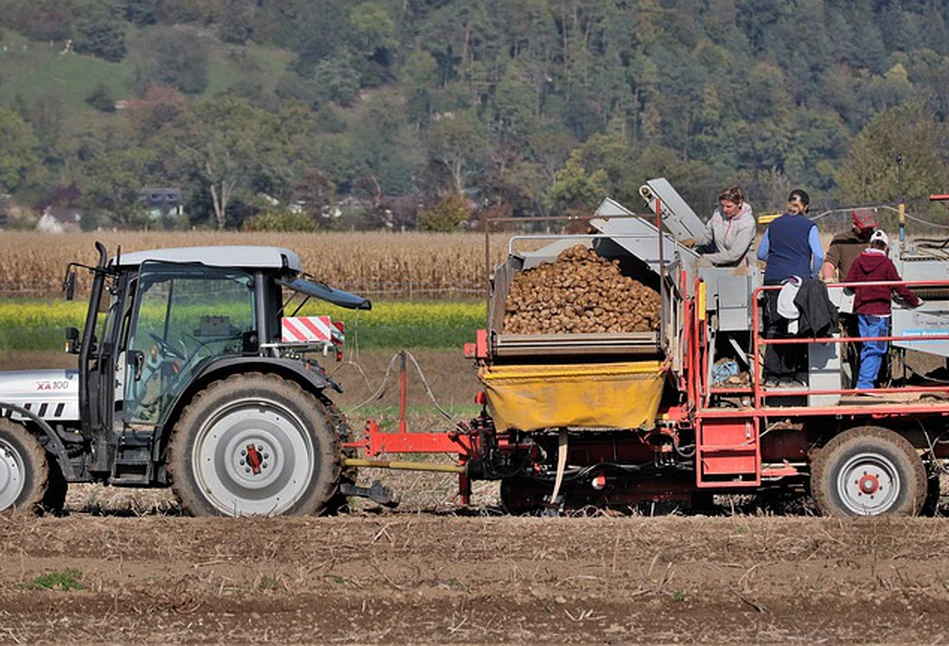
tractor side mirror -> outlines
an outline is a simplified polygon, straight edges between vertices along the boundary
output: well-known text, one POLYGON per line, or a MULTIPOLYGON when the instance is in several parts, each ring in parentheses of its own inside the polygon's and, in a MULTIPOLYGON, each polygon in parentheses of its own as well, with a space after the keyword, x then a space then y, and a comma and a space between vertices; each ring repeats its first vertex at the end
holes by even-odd
POLYGON ((80 333, 77 327, 66 327, 65 332, 66 342, 65 351, 70 354, 79 354, 79 337, 80 333))
POLYGON ((135 381, 139 381, 141 379, 143 367, 145 363, 145 355, 143 351, 139 350, 131 350, 128 355, 128 363, 134 370, 134 377, 135 381))
POLYGON ((74 269, 67 274, 63 287, 65 292, 65 297, 68 302, 74 300, 75 295, 76 281, 77 275, 74 269))

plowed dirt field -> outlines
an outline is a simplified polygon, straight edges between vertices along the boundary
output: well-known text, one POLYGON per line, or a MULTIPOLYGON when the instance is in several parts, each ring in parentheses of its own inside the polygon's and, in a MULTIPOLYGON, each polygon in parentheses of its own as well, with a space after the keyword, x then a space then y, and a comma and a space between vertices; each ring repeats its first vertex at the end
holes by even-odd
POLYGON ((66 642, 159 643, 179 642, 458 643, 945 643, 949 638, 949 545, 946 519, 840 521, 799 517, 536 518, 359 512, 335 518, 218 520, 156 515, 139 517, 97 516, 76 512, 64 518, 0 517, 0 639, 4 643, 66 642))

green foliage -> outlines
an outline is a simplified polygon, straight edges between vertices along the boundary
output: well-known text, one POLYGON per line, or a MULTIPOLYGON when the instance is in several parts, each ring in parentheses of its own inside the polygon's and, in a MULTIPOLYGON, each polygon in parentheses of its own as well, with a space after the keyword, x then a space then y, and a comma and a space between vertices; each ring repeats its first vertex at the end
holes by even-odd
POLYGON ((221 230, 227 225, 228 207, 232 200, 256 182, 274 192, 278 192, 288 187, 291 175, 288 165, 286 133, 281 131, 278 122, 273 116, 251 105, 246 99, 235 97, 202 100, 163 131, 161 141, 168 155, 178 155, 185 172, 201 179, 212 200, 214 221, 221 230))
POLYGON ((137 89, 143 93, 149 86, 159 84, 169 85, 187 94, 199 94, 208 86, 208 50, 203 41, 193 33, 163 26, 149 29, 134 57, 134 82, 137 89))
POLYGON ((150 25, 155 23, 157 18, 157 0, 124 0, 125 4, 125 12, 126 20, 131 23, 140 27, 150 25))
POLYGON ((100 83, 95 88, 85 99, 86 103, 98 110, 102 112, 111 113, 116 111, 115 103, 115 99, 109 89, 104 83, 100 83))
POLYGON ((453 189, 457 193, 461 193, 467 188, 468 178, 480 168, 483 156, 487 149, 487 143, 481 124, 472 112, 448 113, 431 127, 428 138, 430 158, 449 172, 453 189))
POLYGON ((85 585, 81 583, 82 572, 77 569, 70 568, 60 571, 52 572, 47 574, 38 576, 29 582, 20 586, 25 589, 36 590, 56 590, 60 591, 81 590, 87 589, 85 585))
POLYGON ((73 26, 74 36, 73 47, 77 53, 89 54, 111 62, 118 62, 126 55, 124 25, 121 19, 123 9, 118 0, 87 0, 77 5, 76 10, 77 17, 73 26))
POLYGON ((22 186, 28 174, 39 162, 37 154, 38 143, 29 125, 23 121, 19 115, 10 110, 0 108, 0 189, 4 192, 14 192, 22 186))
POLYGON ((546 203, 552 211, 559 214, 569 209, 593 209, 606 196, 607 172, 601 168, 589 174, 580 161, 580 149, 575 149, 571 154, 564 167, 557 172, 555 181, 546 196, 546 203))
POLYGON ((212 187, 187 150, 183 154, 153 138, 158 134, 194 150, 188 137, 195 122, 176 118, 182 105, 152 101, 155 86, 170 86, 196 100, 233 95, 281 121, 274 144, 263 145, 264 158, 243 175, 222 222, 231 227, 253 211, 253 193, 266 193, 284 201, 306 168, 318 169, 335 189, 330 201, 359 200, 352 208, 379 215, 391 197, 412 195, 415 203, 446 193, 478 189, 478 202, 509 207, 515 216, 590 208, 607 193, 634 209, 640 206, 637 187, 651 175, 664 174, 703 213, 723 185, 742 180, 756 206, 773 198, 784 183, 809 186, 818 205, 856 201, 866 193, 841 170, 855 137, 878 115, 911 102, 922 102, 939 125, 949 119, 949 8, 942 2, 712 0, 708 2, 563 2, 559 0, 411 1, 371 0, 9 0, 5 4, 0 105, 18 105, 38 140, 39 163, 15 188, 19 192, 72 183, 101 151, 155 146, 163 157, 162 180, 183 186, 193 200, 188 212, 201 222, 220 208, 222 183, 212 187), (150 105, 106 114, 109 92, 114 99, 142 98, 150 105), (173 122, 178 132, 156 126, 173 122))
POLYGON ((838 179, 843 190, 862 203, 892 201, 898 199, 898 167, 895 156, 902 155, 904 162, 904 192, 908 199, 922 198, 949 185, 949 125, 937 119, 922 102, 918 101, 884 111, 875 118, 857 136, 839 172, 838 179))
POLYGON ((217 20, 219 37, 225 42, 242 45, 252 38, 253 30, 253 4, 248 0, 227 0, 222 2, 218 11, 217 20))
POLYGON ((88 164, 84 166, 85 174, 84 189, 82 200, 84 206, 91 211, 104 213, 116 224, 128 227, 138 227, 148 223, 145 205, 140 199, 143 192, 160 173, 161 161, 154 150, 134 146, 123 150, 104 151, 94 155, 88 164))
POLYGON ((312 232, 317 230, 318 228, 311 215, 303 212, 283 212, 271 211, 250 217, 244 220, 241 226, 241 231, 254 232, 312 232))
POLYGON ((450 193, 430 207, 422 210, 419 216, 419 226, 421 230, 432 232, 449 232, 456 231, 463 222, 467 220, 469 213, 468 204, 462 195, 455 193, 450 193))

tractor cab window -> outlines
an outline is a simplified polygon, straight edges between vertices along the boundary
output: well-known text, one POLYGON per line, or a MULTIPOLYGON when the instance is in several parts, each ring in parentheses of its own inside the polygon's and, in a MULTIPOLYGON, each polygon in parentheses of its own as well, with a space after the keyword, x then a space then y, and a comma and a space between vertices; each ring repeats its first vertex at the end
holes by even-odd
POLYGON ((144 263, 140 271, 132 321, 125 357, 125 419, 129 422, 158 423, 175 397, 189 382, 193 374, 207 361, 216 357, 241 354, 246 338, 255 332, 256 324, 253 275, 245 271, 163 263, 144 263))

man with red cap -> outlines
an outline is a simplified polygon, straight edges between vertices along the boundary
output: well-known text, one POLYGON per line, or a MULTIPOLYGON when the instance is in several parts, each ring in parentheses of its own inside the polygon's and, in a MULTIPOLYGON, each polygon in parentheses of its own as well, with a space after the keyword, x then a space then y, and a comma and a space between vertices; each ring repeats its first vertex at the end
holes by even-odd
MULTIPOLYGON (((835 235, 828 248, 821 271, 821 278, 828 283, 836 280, 845 281, 854 263, 867 248, 877 225, 873 211, 869 209, 851 211, 852 230, 835 235)), ((861 350, 861 344, 844 343, 842 349, 842 358, 849 368, 849 374, 845 380, 845 386, 855 383, 858 374, 861 350)), ((860 337, 858 318, 855 314, 840 312, 840 334, 851 338, 860 337)))
POLYGON ((838 278, 842 281, 848 274, 853 263, 867 247, 871 236, 877 226, 873 211, 866 209, 852 211, 851 215, 852 227, 851 231, 838 234, 833 238, 828 248, 821 271, 821 276, 826 282, 831 282, 838 278))

